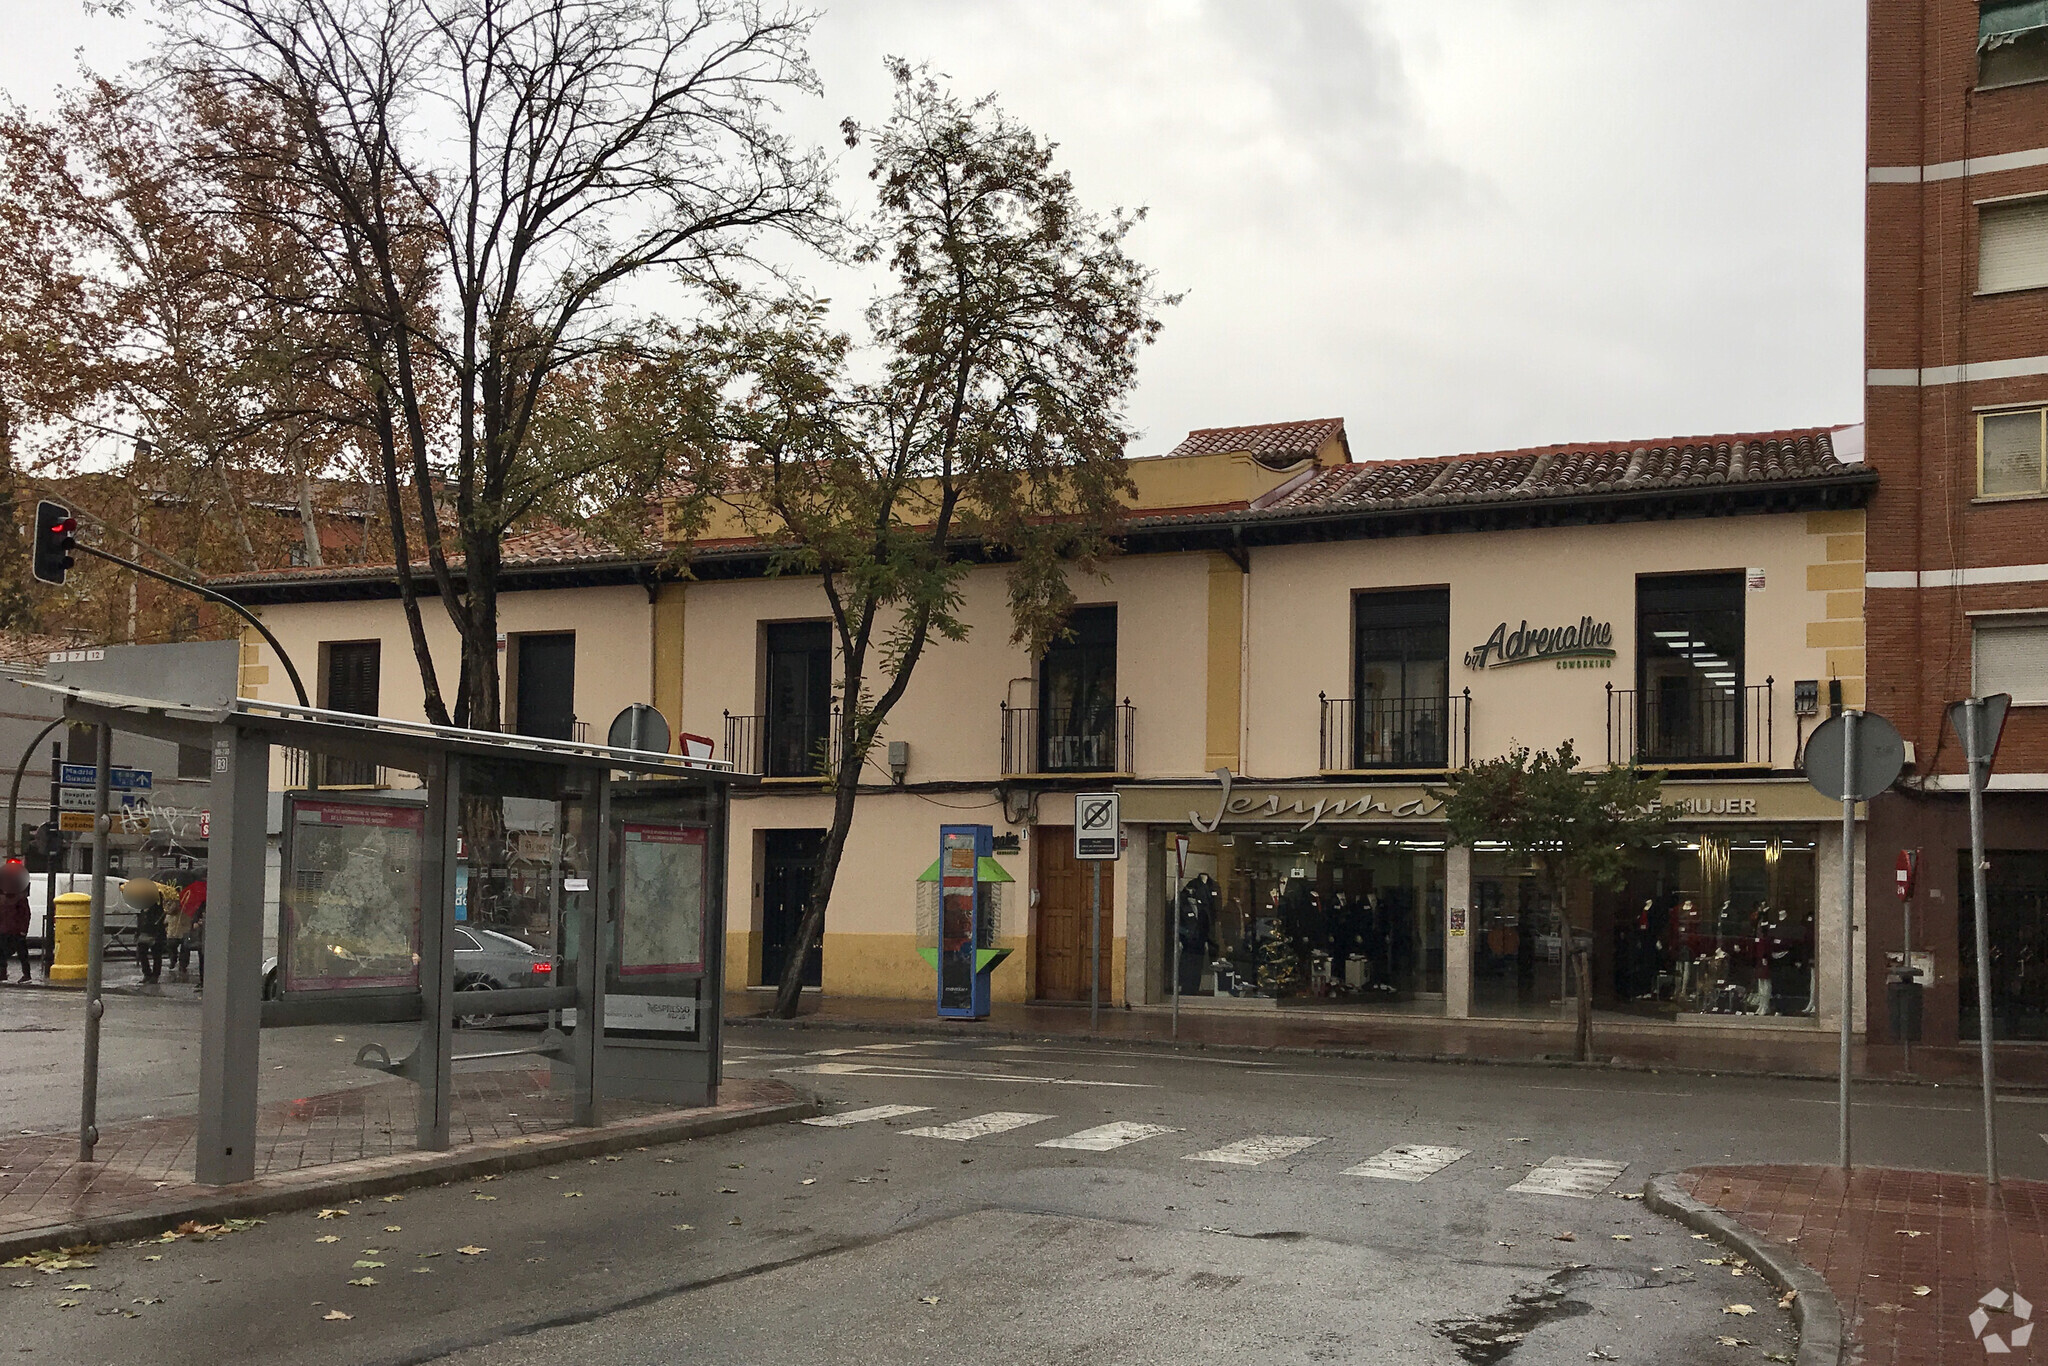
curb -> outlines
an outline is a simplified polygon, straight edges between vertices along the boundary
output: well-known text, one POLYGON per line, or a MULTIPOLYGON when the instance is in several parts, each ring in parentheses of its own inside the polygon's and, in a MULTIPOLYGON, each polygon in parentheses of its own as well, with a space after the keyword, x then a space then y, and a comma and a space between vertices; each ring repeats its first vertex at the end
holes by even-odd
POLYGON ((1669 1174, 1650 1177, 1643 1187, 1644 1203, 1650 1209, 1708 1235, 1741 1253, 1782 1291, 1796 1291, 1791 1310, 1799 1332, 1797 1366, 1838 1366, 1843 1361, 1846 1340, 1838 1304, 1824 1278, 1791 1255, 1788 1249, 1684 1192, 1669 1174))
POLYGON ((346 1164, 349 1174, 325 1180, 296 1173, 220 1189, 219 1193, 161 1203, 141 1210, 0 1235, 0 1261, 45 1248, 88 1242, 104 1244, 154 1236, 187 1220, 207 1222, 285 1212, 457 1181, 483 1175, 521 1171, 633 1148, 654 1146, 807 1118, 824 1113, 820 1100, 796 1091, 796 1099, 719 1113, 665 1112, 579 1132, 496 1140, 442 1153, 404 1153, 346 1164))
MULTIPOLYGON (((1524 1058, 1326 1046, 1240 1044, 1089 1033, 1085 1029, 1059 1033, 981 1024, 968 1025, 936 1019, 921 1022, 805 1016, 785 1020, 771 1015, 726 1013, 721 1018, 726 1026, 760 1026, 770 1028, 1053 1043, 1074 1042, 1147 1049, 1168 1053, 1193 1052, 1339 1058, 1367 1061, 1612 1072, 1642 1075, 1717 1077, 1834 1083, 1837 1073, 1693 1066, 1680 1063, 1641 1063, 1612 1058, 1583 1063, 1553 1054, 1524 1058)), ((1941 1088, 1942 1084, 1924 1078, 1856 1074, 1851 1080, 1860 1084, 1941 1088)), ((2000 1082, 2000 1094, 2048 1094, 2048 1084, 2000 1082)))

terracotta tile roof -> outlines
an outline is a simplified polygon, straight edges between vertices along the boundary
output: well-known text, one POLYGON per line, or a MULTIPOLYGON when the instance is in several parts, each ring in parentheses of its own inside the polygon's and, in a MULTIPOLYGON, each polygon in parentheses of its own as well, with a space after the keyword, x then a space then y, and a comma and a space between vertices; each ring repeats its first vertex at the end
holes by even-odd
POLYGON ((1861 466, 1838 459, 1833 448, 1833 427, 1719 435, 1632 442, 1591 443, 1423 459, 1358 462, 1319 471, 1263 504, 1252 516, 1281 518, 1321 512, 1386 510, 1475 503, 1500 503, 1725 485, 1816 480, 1860 475, 1861 466))
POLYGON ((1178 457, 1247 452, 1262 463, 1274 468, 1283 468, 1308 458, 1332 436, 1344 437, 1344 421, 1341 417, 1256 425, 1192 430, 1167 456, 1178 457))
MULTIPOLYGON (((619 546, 577 527, 549 526, 508 535, 501 544, 501 563, 507 568, 545 567, 640 561, 653 557, 654 547, 619 546)), ((210 578, 207 582, 213 586, 355 578, 390 578, 394 569, 390 561, 378 564, 353 564, 318 566, 292 566, 210 578)), ((414 573, 423 577, 432 573, 425 559, 415 560, 414 573)), ((464 556, 450 556, 451 569, 460 570, 464 556)))

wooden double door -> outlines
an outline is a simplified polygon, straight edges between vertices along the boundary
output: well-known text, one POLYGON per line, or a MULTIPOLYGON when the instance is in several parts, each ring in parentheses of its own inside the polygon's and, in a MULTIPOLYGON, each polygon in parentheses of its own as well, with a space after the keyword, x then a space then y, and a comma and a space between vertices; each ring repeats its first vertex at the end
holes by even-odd
MULTIPOLYGON (((1054 1001, 1084 1001, 1089 998, 1091 981, 1089 953, 1092 935, 1091 871, 1089 865, 1075 858, 1072 826, 1036 826, 1032 831, 1037 891, 1036 979, 1038 999, 1054 1001)), ((1110 875, 1104 875, 1100 964, 1101 1000, 1108 1001, 1110 988, 1109 951, 1112 925, 1110 875)))

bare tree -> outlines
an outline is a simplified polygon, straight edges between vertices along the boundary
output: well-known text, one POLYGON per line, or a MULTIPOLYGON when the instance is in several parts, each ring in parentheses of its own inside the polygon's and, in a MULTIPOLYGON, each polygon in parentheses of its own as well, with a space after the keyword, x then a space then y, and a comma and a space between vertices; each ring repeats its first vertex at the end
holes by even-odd
POLYGON ((780 230, 824 245, 832 228, 821 157, 797 153, 771 124, 779 95, 816 91, 804 49, 809 17, 739 0, 173 0, 174 37, 161 56, 162 69, 260 109, 274 124, 274 141, 222 148, 250 181, 249 197, 323 260, 290 308, 348 318, 356 333, 371 438, 394 538, 400 591, 432 721, 496 729, 500 723, 497 610, 501 538, 523 516, 573 492, 592 462, 554 458, 562 443, 536 439, 555 384, 653 334, 644 298, 666 276, 686 287, 712 282, 751 257, 763 230, 780 230), (420 597, 437 595, 460 635, 462 670, 451 719, 421 623, 420 597))

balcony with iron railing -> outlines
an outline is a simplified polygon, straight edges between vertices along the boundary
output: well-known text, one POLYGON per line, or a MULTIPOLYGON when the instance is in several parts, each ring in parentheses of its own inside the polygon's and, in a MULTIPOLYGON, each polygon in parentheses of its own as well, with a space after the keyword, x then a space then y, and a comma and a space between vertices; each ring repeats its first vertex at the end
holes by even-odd
POLYGON ((1679 687, 1663 687, 1652 693, 1607 685, 1607 746, 1609 763, 1656 767, 1770 767, 1773 761, 1774 737, 1773 707, 1774 679, 1767 677, 1765 684, 1721 687, 1691 681, 1679 687))
POLYGON ((1003 777, 1135 774, 1134 708, 1127 697, 1120 705, 1066 709, 1001 706, 1001 757, 1003 777))
POLYGON ((301 749, 283 748, 284 774, 283 790, 302 790, 317 786, 321 788, 390 788, 392 784, 386 769, 367 760, 313 754, 301 749))
POLYGON ((1470 688, 1460 694, 1421 699, 1333 698, 1321 693, 1320 766, 1323 772, 1390 771, 1438 772, 1470 764, 1470 688))
POLYGON ((841 745, 842 715, 835 705, 823 726, 803 719, 786 720, 762 714, 736 715, 725 711, 725 753, 735 773, 773 779, 828 779, 834 774, 841 745))

